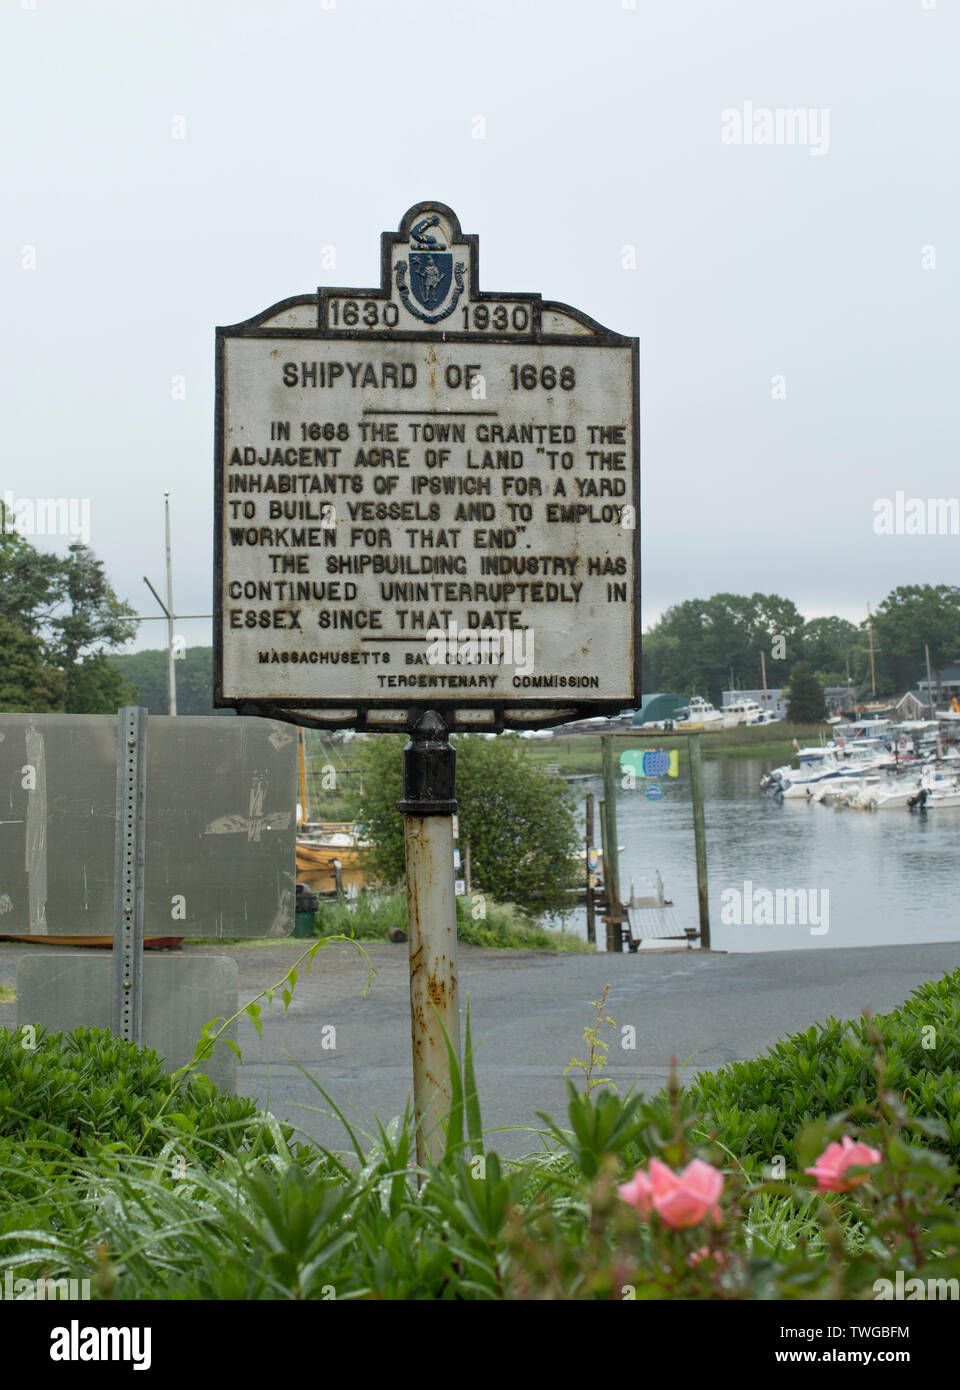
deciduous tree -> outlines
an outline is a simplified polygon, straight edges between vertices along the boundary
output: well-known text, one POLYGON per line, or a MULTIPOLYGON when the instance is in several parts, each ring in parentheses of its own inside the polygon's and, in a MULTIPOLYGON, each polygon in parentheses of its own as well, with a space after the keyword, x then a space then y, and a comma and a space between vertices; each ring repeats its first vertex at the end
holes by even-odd
MULTIPOLYGON (((507 736, 489 740, 475 734, 456 737, 460 846, 470 837, 472 885, 500 901, 510 901, 533 913, 570 906, 569 890, 583 876, 574 856, 579 846, 572 794, 563 782, 547 774, 532 760, 523 742, 507 736)), ((404 877, 404 819, 396 807, 401 796, 403 748, 406 738, 377 734, 364 743, 352 745, 351 761, 363 771, 363 796, 353 792, 354 812, 374 845, 369 856, 372 869, 384 883, 399 883, 404 877)))

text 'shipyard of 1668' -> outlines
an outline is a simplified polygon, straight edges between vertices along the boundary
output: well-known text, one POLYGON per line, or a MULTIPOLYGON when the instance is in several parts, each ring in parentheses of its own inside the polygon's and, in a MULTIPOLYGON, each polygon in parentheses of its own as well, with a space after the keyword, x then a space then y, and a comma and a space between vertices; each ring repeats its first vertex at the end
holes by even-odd
POLYGON ((475 238, 461 238, 454 214, 434 203, 414 209, 384 242, 384 283, 379 292, 326 291, 285 302, 253 321, 221 332, 218 390, 218 699, 225 704, 249 701, 373 709, 424 703, 462 710, 496 706, 509 723, 559 710, 624 706, 637 696, 634 630, 638 552, 637 363, 636 340, 621 338, 565 305, 542 304, 537 296, 478 296, 475 238))

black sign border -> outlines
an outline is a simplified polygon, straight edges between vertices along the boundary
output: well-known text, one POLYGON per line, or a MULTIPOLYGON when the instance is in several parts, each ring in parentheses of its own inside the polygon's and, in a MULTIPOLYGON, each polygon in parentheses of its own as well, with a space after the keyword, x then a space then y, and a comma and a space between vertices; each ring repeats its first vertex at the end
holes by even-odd
POLYGON ((640 602, 641 598, 639 340, 615 333, 572 306, 559 301, 544 301, 539 293, 500 293, 479 291, 479 236, 462 233, 458 217, 446 204, 430 200, 413 205, 402 218, 398 231, 381 233, 381 288, 319 287, 316 293, 285 298, 247 320, 216 328, 214 612, 214 707, 318 729, 353 729, 366 732, 401 732, 399 721, 369 720, 371 710, 406 709, 408 725, 427 708, 441 713, 453 731, 472 732, 537 729, 640 706, 641 700, 640 602), (636 511, 633 547, 634 572, 632 693, 623 701, 578 696, 574 701, 556 697, 499 699, 425 692, 412 698, 404 693, 361 700, 330 699, 248 699, 223 696, 224 429, 226 341, 231 338, 300 339, 307 341, 364 341, 498 343, 536 346, 629 347, 631 351, 634 503, 636 511), (531 311, 531 332, 500 334, 433 329, 420 332, 327 327, 329 299, 391 300, 392 255, 395 244, 407 245, 414 220, 436 212, 450 223, 454 241, 469 244, 471 251, 469 301, 529 304, 531 311), (285 309, 316 304, 317 326, 306 329, 262 326, 285 309), (558 312, 591 329, 591 335, 543 333, 542 312, 558 312), (493 717, 482 721, 463 717, 463 710, 488 710, 493 717), (342 718, 332 712, 343 709, 342 718))

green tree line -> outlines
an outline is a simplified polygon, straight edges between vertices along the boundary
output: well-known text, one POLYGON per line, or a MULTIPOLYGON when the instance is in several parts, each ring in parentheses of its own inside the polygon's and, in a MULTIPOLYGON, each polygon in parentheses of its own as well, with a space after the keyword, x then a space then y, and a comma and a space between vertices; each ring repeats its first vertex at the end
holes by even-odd
MULTIPOLYGON (((168 714, 168 651, 163 648, 109 656, 109 662, 138 693, 137 702, 146 707, 151 714, 168 714)), ((187 647, 175 663, 176 694, 178 715, 228 714, 231 712, 215 710, 212 703, 213 677, 213 648, 207 647, 187 647)))
MULTIPOLYGON (((821 686, 847 684, 847 675, 860 692, 873 689, 867 617, 858 625, 833 615, 806 621, 793 602, 778 595, 720 593, 704 599, 689 599, 671 607, 642 638, 643 690, 703 694, 719 705, 722 691, 730 687, 731 671, 739 688, 758 688, 761 683, 761 652, 765 657, 768 687, 787 686, 794 667, 802 663, 821 686)), ((933 674, 960 656, 960 588, 943 584, 902 586, 891 591, 877 607, 872 619, 877 695, 887 696, 913 687, 925 674, 925 643, 929 646, 933 674)))
MULTIPOLYGON (((117 651, 137 634, 134 610, 117 597, 92 549, 77 541, 63 557, 38 550, 5 523, 0 529, 0 711, 113 713, 121 703, 140 702, 156 715, 167 711, 167 656, 165 648, 122 655, 117 651)), ((761 682, 761 653, 765 654, 768 687, 788 686, 792 670, 801 663, 819 685, 845 685, 848 677, 861 692, 873 688, 867 618, 858 625, 836 616, 805 620, 793 602, 776 594, 718 594, 674 604, 643 637, 643 687, 646 692, 661 690, 703 694, 718 704, 731 676, 741 688, 757 688, 761 682)), ((929 646, 933 674, 960 656, 960 588, 942 584, 900 586, 878 603, 872 622, 877 694, 883 697, 913 687, 925 674, 925 644, 929 646)), ((212 714, 212 648, 192 647, 176 663, 178 710, 185 714, 212 714)))

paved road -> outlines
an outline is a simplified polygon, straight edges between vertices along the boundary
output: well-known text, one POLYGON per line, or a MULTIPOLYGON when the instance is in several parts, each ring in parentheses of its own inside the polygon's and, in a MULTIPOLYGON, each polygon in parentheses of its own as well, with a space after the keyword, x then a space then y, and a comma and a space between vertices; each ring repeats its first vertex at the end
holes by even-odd
MULTIPOLYGON (((608 1073, 623 1091, 632 1084, 647 1092, 661 1087, 673 1056, 690 1059, 689 1070, 713 1069, 729 1061, 756 1056, 786 1032, 799 1030, 830 1015, 855 1018, 865 1006, 881 1012, 903 1001, 917 984, 960 966, 960 942, 906 946, 728 955, 681 950, 639 956, 569 955, 459 948, 461 1002, 470 994, 477 1069, 485 1127, 536 1126, 537 1109, 564 1117, 564 1065, 586 1053, 581 1034, 606 983, 611 984, 607 1010, 619 1027, 610 1038, 608 1073), (620 1048, 619 1026, 636 1028, 636 1050, 620 1048)), ((353 1122, 370 1131, 374 1112, 385 1121, 402 1110, 412 1084, 406 946, 371 943, 369 950, 378 973, 364 998, 365 969, 352 948, 338 944, 319 953, 309 977, 302 976, 286 1017, 279 1002, 263 1014, 263 1039, 246 1022, 241 1025, 240 1089, 334 1149, 344 1147, 343 1131, 294 1059, 319 1081, 353 1122), (335 1028, 335 1049, 323 1047, 327 1027, 335 1028)), ((240 965, 241 1000, 278 979, 303 947, 291 941, 230 949, 240 965)), ((521 1132, 503 1135, 495 1142, 502 1152, 516 1154, 537 1146, 534 1134, 521 1132)), ((12 983, 21 946, 0 945, 0 982, 12 983)), ((14 1005, 0 1005, 0 1023, 13 1023, 14 1005)))

